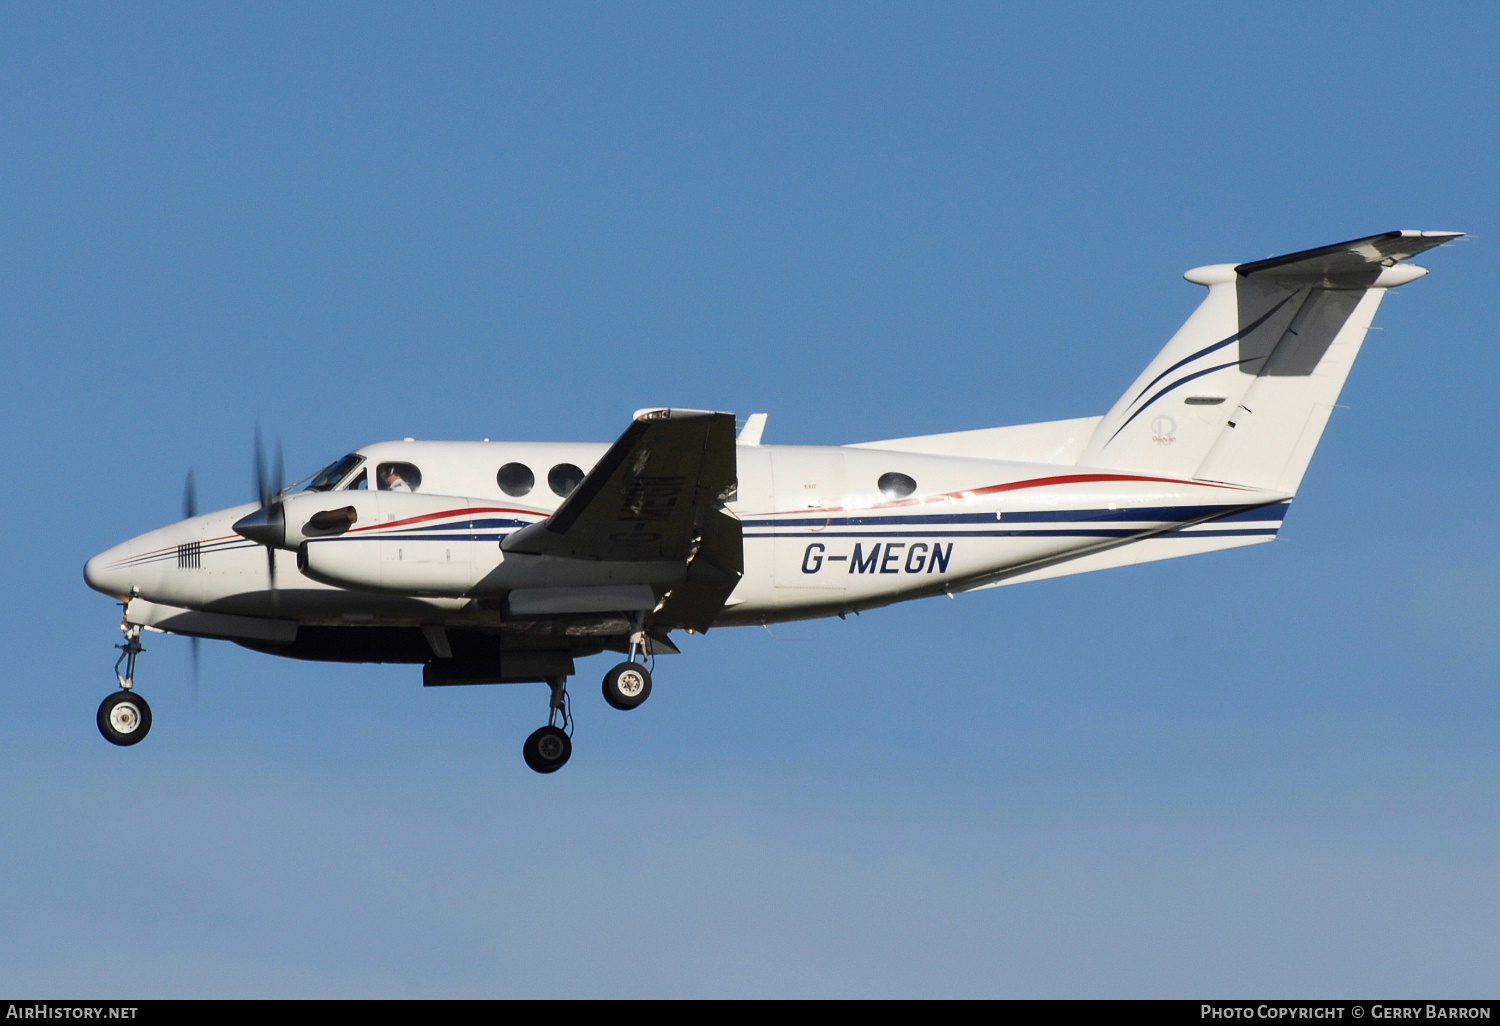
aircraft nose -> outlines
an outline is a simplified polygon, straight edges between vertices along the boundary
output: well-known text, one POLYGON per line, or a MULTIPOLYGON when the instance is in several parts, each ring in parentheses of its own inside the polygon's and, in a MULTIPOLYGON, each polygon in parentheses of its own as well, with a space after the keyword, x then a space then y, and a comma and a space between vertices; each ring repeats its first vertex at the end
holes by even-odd
POLYGON ((129 562, 131 553, 128 543, 113 547, 88 560, 84 569, 84 576, 87 584, 96 590, 123 600, 128 599, 133 587, 133 574, 129 562))

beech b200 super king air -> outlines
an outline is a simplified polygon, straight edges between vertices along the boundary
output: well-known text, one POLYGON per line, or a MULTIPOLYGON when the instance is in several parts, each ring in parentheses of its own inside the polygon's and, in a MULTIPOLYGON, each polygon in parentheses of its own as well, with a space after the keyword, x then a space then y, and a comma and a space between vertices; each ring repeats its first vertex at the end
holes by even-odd
POLYGON ((424 685, 542 682, 550 686, 549 719, 522 746, 527 765, 544 774, 562 767, 573 747, 566 685, 578 658, 612 650, 627 656, 603 678, 604 699, 616 709, 634 709, 651 694, 653 657, 677 652, 671 634, 846 614, 899 602, 1261 543, 1275 538, 1384 294, 1427 273, 1406 260, 1459 236, 1454 232, 1396 231, 1261 261, 1195 267, 1185 278, 1208 289, 1206 299, 1104 416, 826 447, 761 445, 767 415, 753 414, 736 437, 733 414, 672 408, 639 411, 615 444, 399 441, 368 445, 328 465, 301 491, 285 490, 260 458, 259 502, 197 516, 189 490, 187 518, 95 555, 84 568, 88 585, 125 603, 118 684, 98 710, 98 729, 117 746, 140 742, 151 726, 150 708, 133 686, 142 629, 232 641, 263 652, 302 659, 422 664, 424 685))

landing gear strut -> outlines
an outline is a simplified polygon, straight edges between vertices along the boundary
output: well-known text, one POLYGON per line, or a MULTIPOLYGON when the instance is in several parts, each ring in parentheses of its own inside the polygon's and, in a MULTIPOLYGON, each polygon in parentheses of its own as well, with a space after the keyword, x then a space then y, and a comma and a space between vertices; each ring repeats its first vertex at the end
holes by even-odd
POLYGON ((115 671, 121 690, 106 697, 99 707, 96 718, 98 729, 107 741, 120 746, 133 745, 144 739, 150 730, 152 719, 150 707, 143 698, 133 692, 136 658, 144 649, 140 642, 142 627, 123 621, 121 627, 126 641, 116 647, 123 653, 117 660, 115 671))
POLYGON ((523 758, 528 766, 537 773, 548 774, 561 768, 570 759, 572 746, 570 734, 572 724, 565 678, 554 678, 549 683, 551 690, 549 724, 533 732, 526 740, 523 746, 523 758))

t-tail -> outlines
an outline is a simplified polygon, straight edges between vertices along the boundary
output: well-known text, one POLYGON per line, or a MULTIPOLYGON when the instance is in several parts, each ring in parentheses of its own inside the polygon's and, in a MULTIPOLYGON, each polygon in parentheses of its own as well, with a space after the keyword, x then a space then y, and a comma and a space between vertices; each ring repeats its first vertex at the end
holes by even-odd
POLYGON ((1187 280, 1209 287, 1208 296, 1095 429, 1078 463, 1085 466, 1147 472, 1157 475, 1255 487, 1291 496, 1296 492, 1385 292, 1423 276, 1427 270, 1404 261, 1461 236, 1460 232, 1395 231, 1251 263, 1210 265, 1187 271, 1187 280))

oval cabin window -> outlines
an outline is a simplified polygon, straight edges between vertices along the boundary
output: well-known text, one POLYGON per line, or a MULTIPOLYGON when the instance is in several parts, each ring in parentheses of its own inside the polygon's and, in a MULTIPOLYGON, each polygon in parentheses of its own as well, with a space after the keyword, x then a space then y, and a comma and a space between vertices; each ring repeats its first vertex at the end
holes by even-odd
POLYGON ((501 467, 497 474, 497 482, 502 491, 506 494, 513 497, 520 497, 529 493, 535 485, 535 477, 531 469, 524 464, 512 462, 501 467))
POLYGON ((916 489, 916 482, 909 476, 900 473, 890 472, 880 476, 877 483, 881 493, 885 498, 894 500, 910 496, 916 489))
POLYGON ((548 476, 548 482, 552 491, 559 496, 566 497, 573 492, 584 477, 584 472, 577 466, 563 462, 553 467, 548 476))

